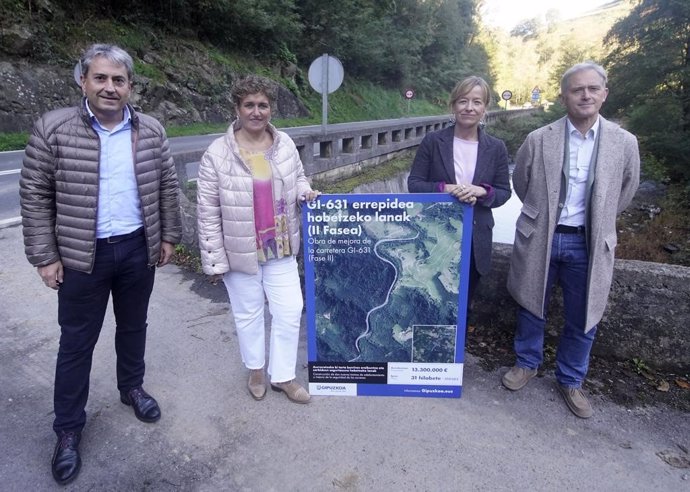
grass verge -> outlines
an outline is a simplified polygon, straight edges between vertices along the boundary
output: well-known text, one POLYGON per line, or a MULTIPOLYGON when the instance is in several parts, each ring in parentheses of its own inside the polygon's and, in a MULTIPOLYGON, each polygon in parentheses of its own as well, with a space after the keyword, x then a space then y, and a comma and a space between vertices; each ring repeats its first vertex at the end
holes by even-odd
POLYGON ((0 133, 0 151, 23 150, 26 146, 28 142, 29 137, 29 133, 0 133))
POLYGON ((407 154, 397 157, 377 166, 369 167, 357 174, 344 179, 330 180, 323 180, 313 179, 312 187, 324 193, 331 194, 336 194, 351 193, 358 185, 375 182, 384 181, 410 169, 412 160, 414 153, 410 152, 407 154))

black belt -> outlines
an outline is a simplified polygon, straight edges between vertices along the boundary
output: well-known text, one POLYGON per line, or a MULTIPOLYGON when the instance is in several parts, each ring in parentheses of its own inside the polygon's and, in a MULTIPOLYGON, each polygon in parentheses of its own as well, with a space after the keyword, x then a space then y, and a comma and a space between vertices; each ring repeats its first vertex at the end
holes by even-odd
POLYGON ((575 226, 561 225, 557 225, 555 232, 565 234, 576 234, 585 235, 585 226, 575 226))
POLYGON ((97 242, 113 244, 114 243, 118 243, 124 241, 143 235, 144 231, 144 227, 140 227, 134 231, 126 234, 112 236, 105 238, 99 238, 97 242))

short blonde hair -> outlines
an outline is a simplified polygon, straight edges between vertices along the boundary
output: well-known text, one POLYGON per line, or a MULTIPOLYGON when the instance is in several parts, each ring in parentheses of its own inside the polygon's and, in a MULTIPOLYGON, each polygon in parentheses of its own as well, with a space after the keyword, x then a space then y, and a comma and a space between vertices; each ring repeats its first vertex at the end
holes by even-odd
POLYGON ((456 84, 450 95, 449 101, 449 105, 452 109, 457 100, 469 93, 475 86, 479 86, 481 88, 484 95, 484 102, 486 106, 489 106, 491 99, 491 90, 487 82, 482 78, 478 76, 469 76, 456 84))

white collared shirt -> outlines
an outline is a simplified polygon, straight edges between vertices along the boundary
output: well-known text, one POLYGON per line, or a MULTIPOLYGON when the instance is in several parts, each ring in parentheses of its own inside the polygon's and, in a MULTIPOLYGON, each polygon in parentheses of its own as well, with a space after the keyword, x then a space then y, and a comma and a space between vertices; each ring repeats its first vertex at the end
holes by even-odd
POLYGON ((128 106, 124 107, 123 120, 111 130, 103 127, 89 107, 87 101, 86 106, 91 118, 92 126, 98 135, 100 142, 99 182, 97 217, 97 238, 102 238, 129 233, 141 227, 143 223, 138 187, 134 169, 131 135, 132 128, 131 115, 128 106))
POLYGON ((568 150, 569 160, 568 188, 564 205, 559 218, 559 224, 571 226, 585 226, 586 191, 589 172, 596 136, 599 129, 599 118, 584 136, 576 129, 568 119, 566 124, 569 134, 569 146, 568 150))

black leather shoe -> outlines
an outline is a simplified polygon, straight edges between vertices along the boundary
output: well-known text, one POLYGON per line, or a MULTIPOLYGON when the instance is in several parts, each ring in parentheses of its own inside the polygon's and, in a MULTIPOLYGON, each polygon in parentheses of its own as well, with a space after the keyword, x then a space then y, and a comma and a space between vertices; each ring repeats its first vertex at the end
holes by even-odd
POLYGON ((52 468, 52 474, 56 482, 61 485, 67 484, 74 480, 79 473, 81 466, 81 461, 78 449, 81 436, 79 432, 69 432, 61 431, 58 436, 51 464, 52 468))
POLYGON ((155 399, 143 390, 141 386, 120 393, 121 402, 129 406, 131 405, 134 409, 135 416, 141 421, 148 423, 152 423, 158 421, 161 416, 161 411, 155 399))

